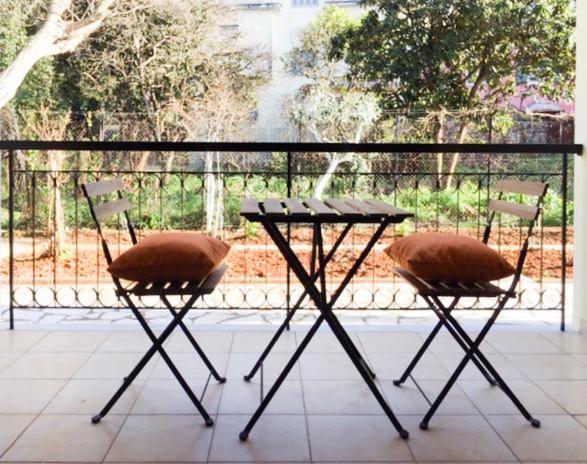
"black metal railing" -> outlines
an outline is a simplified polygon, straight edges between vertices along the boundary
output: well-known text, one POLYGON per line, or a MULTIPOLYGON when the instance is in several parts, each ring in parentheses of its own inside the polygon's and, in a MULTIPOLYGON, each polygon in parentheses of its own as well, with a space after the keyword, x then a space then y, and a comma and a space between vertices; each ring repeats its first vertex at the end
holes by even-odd
MULTIPOLYGON (((0 149, 7 159, 7 197, 2 200, 7 212, 9 255, 3 271, 8 276, 11 326, 16 308, 114 308, 119 307, 80 188, 81 183, 112 177, 122 177, 134 205, 133 218, 141 235, 164 229, 206 231, 217 235, 234 245, 228 259, 230 271, 217 292, 202 300, 199 307, 244 309, 287 308, 301 291, 270 241, 261 230, 242 221, 237 212, 243 197, 314 196, 320 188, 329 197, 381 198, 415 212, 416 218, 389 230, 380 242, 388 243, 400 235, 428 230, 444 230, 479 237, 484 227, 486 204, 496 181, 507 177, 548 182, 550 187, 540 224, 534 236, 518 297, 508 309, 560 310, 563 328, 567 280, 572 271, 569 258, 572 249, 572 173, 573 155, 582 153, 579 145, 500 145, 254 143, 66 142, 0 141, 0 149), (445 167, 456 154, 459 162, 453 173, 438 169, 441 157, 445 167), (330 177, 324 174, 338 162, 330 177)), ((391 263, 379 245, 341 299, 340 309, 425 309, 407 286, 392 276, 391 263)), ((513 261, 521 243, 521 222, 508 222, 505 217, 497 223, 492 244, 513 261)), ((368 234, 358 227, 343 244, 341 259, 332 264, 328 278, 333 285, 345 267, 346 258, 359 252, 368 234)), ((130 244, 119 220, 107 224, 106 233, 121 252, 130 244)), ((302 255, 310 253, 306 246, 309 230, 293 226, 287 233, 302 255)), ((494 302, 464 301, 462 307, 490 307, 494 302)), ((155 304, 147 298, 142 303, 145 308, 155 304)))

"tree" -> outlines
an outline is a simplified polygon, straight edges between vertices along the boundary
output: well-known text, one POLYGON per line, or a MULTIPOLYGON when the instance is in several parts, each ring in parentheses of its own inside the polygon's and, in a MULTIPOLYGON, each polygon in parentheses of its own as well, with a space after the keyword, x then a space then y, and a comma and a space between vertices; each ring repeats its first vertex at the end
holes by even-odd
MULTIPOLYGON (((46 20, 32 36, 28 37, 26 43, 14 58, 0 73, 0 109, 4 107, 16 94, 22 83, 35 64, 44 58, 72 52, 86 39, 100 27, 105 19, 112 11, 116 0, 90 0, 82 4, 74 4, 74 0, 52 0, 47 10, 46 20)), ((7 5, 11 8, 21 9, 26 3, 17 0, 12 0, 7 5)))
MULTIPOLYGON (((244 130, 256 107, 255 91, 263 83, 262 66, 263 56, 242 45, 235 35, 225 33, 221 26, 230 11, 214 0, 147 0, 138 5, 132 0, 120 0, 121 16, 112 18, 105 24, 100 34, 93 37, 81 47, 71 61, 73 67, 81 71, 80 87, 94 102, 93 106, 105 112, 137 113, 142 115, 147 130, 142 136, 156 141, 219 140, 244 130)), ((223 189, 217 181, 219 154, 207 153, 205 158, 206 172, 206 230, 210 233, 218 232, 221 226, 223 189)), ((137 166, 138 171, 145 170, 151 153, 143 152, 137 166)), ((174 154, 167 154, 164 170, 171 171, 175 159, 174 154)))
MULTIPOLYGON (((574 81, 573 7, 569 0, 365 0, 364 4, 371 9, 358 25, 349 27, 334 39, 333 56, 344 59, 349 67, 349 78, 364 83, 377 93, 385 110, 430 111, 437 113, 436 138, 440 142, 444 137, 443 119, 448 111, 459 112, 459 125, 456 139, 459 144, 466 140, 472 113, 480 111, 490 112, 505 102, 515 91, 517 75, 532 75, 539 81, 542 93, 552 97, 571 95, 574 81)), ((447 182, 449 187, 459 157, 456 153, 449 162, 447 182)))
MULTIPOLYGON (((375 96, 365 89, 354 86, 346 78, 346 66, 340 61, 332 58, 331 53, 333 38, 358 22, 346 10, 332 6, 325 9, 300 35, 300 43, 285 58, 286 68, 290 73, 304 78, 307 82, 296 94, 288 106, 287 110, 290 121, 301 131, 301 135, 320 142, 337 142, 360 143, 371 130, 381 114, 375 96)), ((327 153, 329 163, 325 173, 315 187, 314 196, 320 199, 323 195, 340 164, 352 162, 355 157, 355 153, 327 153)))

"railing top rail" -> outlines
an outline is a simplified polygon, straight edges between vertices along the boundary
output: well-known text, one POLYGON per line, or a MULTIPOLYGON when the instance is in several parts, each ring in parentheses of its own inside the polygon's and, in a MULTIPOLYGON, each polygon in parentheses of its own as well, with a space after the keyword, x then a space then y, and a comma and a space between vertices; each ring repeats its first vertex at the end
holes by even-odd
POLYGON ((148 151, 171 152, 206 152, 210 151, 227 152, 352 152, 375 153, 452 153, 533 154, 560 154, 564 153, 582 155, 584 146, 576 144, 431 144, 409 143, 363 143, 357 144, 345 143, 247 142, 158 142, 136 141, 50 141, 0 140, 0 150, 51 150, 74 151, 148 151))

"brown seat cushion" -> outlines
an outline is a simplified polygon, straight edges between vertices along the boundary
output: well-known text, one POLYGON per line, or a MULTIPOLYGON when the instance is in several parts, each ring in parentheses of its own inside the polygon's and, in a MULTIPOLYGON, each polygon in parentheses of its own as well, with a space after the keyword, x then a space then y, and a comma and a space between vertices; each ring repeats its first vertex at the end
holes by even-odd
POLYGON ((222 262, 231 247, 227 244, 209 236, 192 233, 161 233, 143 238, 135 245, 121 254, 107 269, 115 277, 127 280, 142 282, 195 281, 205 277, 222 262))
POLYGON ((424 280, 450 282, 462 282, 491 281, 507 277, 515 273, 515 268, 498 253, 480 241, 470 237, 446 233, 423 233, 402 238, 397 240, 384 251, 402 267, 424 280))

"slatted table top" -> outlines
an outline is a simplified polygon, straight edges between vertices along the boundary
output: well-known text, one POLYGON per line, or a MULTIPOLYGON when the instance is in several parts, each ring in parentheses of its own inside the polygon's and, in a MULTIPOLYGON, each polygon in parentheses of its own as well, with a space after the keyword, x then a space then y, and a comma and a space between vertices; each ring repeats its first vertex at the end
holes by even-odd
POLYGON ((302 198, 268 199, 260 200, 256 198, 246 198, 242 203, 240 214, 250 221, 258 222, 269 219, 273 222, 292 223, 378 223, 385 221, 392 223, 399 223, 408 218, 413 217, 412 213, 389 204, 380 200, 332 199, 319 200, 315 198, 302 198))

